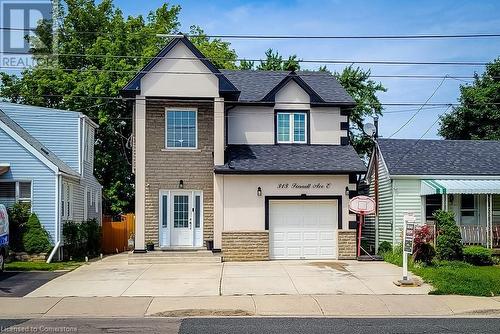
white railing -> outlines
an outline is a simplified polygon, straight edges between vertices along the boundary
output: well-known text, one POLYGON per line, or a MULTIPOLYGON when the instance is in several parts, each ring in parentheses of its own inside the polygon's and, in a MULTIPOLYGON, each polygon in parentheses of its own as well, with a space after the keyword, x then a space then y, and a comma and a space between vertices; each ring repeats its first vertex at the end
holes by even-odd
POLYGON ((492 247, 495 248, 500 248, 500 223, 493 223, 492 226, 492 247))
POLYGON ((479 225, 460 225, 459 227, 461 234, 463 244, 474 245, 487 245, 487 240, 488 236, 487 227, 479 225))

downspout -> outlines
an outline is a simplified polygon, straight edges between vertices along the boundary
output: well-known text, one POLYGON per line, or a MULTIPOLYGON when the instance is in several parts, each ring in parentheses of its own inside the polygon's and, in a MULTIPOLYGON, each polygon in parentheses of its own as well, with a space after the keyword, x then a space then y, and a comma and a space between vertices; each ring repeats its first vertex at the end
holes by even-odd
POLYGON ((395 246, 396 236, 396 223, 395 219, 396 215, 395 208, 396 208, 395 203, 395 190, 394 186, 393 179, 391 179, 391 183, 392 201, 392 237, 393 241, 392 239, 393 248, 395 246))
POLYGON ((58 172, 57 176, 56 199, 56 213, 55 240, 55 245, 46 261, 46 263, 50 263, 55 255, 59 249, 61 244, 61 225, 60 202, 62 178, 62 177, 60 172, 58 172))

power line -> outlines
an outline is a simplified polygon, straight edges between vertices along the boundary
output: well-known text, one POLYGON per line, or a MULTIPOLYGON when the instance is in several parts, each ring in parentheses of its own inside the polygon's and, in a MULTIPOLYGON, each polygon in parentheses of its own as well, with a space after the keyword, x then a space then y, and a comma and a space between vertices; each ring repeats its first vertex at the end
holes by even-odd
MULTIPOLYGON (((225 73, 201 72, 171 71, 166 71, 152 70, 148 71, 134 70, 119 70, 107 69, 85 68, 68 68, 44 67, 37 66, 29 68, 31 69, 51 71, 57 71, 72 72, 76 71, 81 72, 116 73, 146 74, 148 73, 165 74, 197 75, 208 75, 223 76, 225 73)), ((459 75, 455 76, 445 75, 427 75, 410 74, 406 75, 370 75, 370 78, 388 79, 392 78, 397 79, 430 79, 432 80, 441 79, 445 77, 458 80, 467 83, 466 79, 472 80, 476 76, 467 76, 459 75)), ((322 72, 303 71, 298 74, 303 77, 306 76, 316 76, 322 72)), ((14 66, 0 66, 0 69, 21 69, 21 68, 14 66)), ((263 72, 268 72, 270 75, 283 76, 283 73, 273 73, 273 71, 260 71, 263 72)), ((491 77, 494 79, 500 79, 500 77, 491 77)))
POLYGON ((435 89, 433 92, 426 101, 422 105, 422 107, 417 110, 405 123, 401 126, 391 135, 388 137, 390 138, 397 134, 398 133, 407 125, 413 120, 422 109, 431 99, 436 93, 442 85, 446 79, 448 77, 446 76, 445 76, 435 89))
MULTIPOLYGON (((129 34, 154 35, 160 37, 178 37, 201 38, 242 39, 442 39, 485 38, 495 38, 500 37, 500 33, 471 33, 449 34, 416 34, 394 35, 284 35, 242 34, 183 34, 159 34, 152 32, 131 31, 127 33, 129 34)), ((37 28, 24 28, 0 27, 0 30, 11 31, 16 31, 35 32, 37 28)), ((71 34, 81 34, 110 35, 110 32, 92 31, 70 31, 71 34)))
MULTIPOLYGON (((151 99, 130 97, 112 96, 77 95, 65 94, 42 94, 38 95, 32 95, 32 97, 51 98, 71 98, 94 99, 110 100, 133 101, 151 101, 151 99)), ((387 103, 379 103, 383 106, 422 106, 423 102, 389 102, 387 103)), ((261 102, 257 101, 251 103, 256 106, 258 105, 265 106, 272 104, 281 104, 292 105, 296 104, 303 105, 308 103, 289 101, 291 102, 286 102, 282 101, 278 102, 261 102)), ((445 102, 425 103, 426 106, 449 106, 447 105, 457 106, 462 104, 455 102, 445 102)), ((500 105, 500 102, 487 102, 483 103, 471 104, 477 106, 481 106, 500 105)), ((183 99, 182 102, 189 103, 196 103, 203 102, 203 100, 197 99, 183 99)), ((247 102, 234 101, 226 100, 226 104, 245 105, 247 102)), ((162 100, 175 100, 175 98, 163 97, 162 100)), ((359 103, 356 105, 372 105, 369 103, 359 103)), ((345 109, 354 108, 350 106, 345 106, 345 109)), ((214 102, 207 99, 206 102, 209 103, 214 102)), ((320 107, 323 103, 316 103, 320 107)), ((342 107, 342 104, 338 104, 337 107, 342 107)), ((333 103, 326 103, 330 105, 333 103)))
MULTIPOLYGON (((296 63, 329 64, 362 64, 385 65, 436 65, 467 66, 483 66, 489 63, 486 61, 413 61, 389 60, 364 60, 334 59, 296 59, 296 63)), ((257 62, 265 61, 265 59, 258 59, 236 58, 237 59, 218 57, 214 57, 210 58, 206 57, 181 57, 159 56, 154 56, 150 57, 142 55, 120 55, 98 54, 57 53, 51 54, 41 54, 23 53, 8 51, 1 51, 0 54, 22 55, 40 57, 70 57, 93 58, 125 58, 137 60, 138 59, 146 59, 150 60, 157 59, 184 60, 197 60, 220 61, 231 61, 240 62, 242 61, 257 62)), ((288 62, 288 59, 283 59, 279 62, 283 63, 288 62)))

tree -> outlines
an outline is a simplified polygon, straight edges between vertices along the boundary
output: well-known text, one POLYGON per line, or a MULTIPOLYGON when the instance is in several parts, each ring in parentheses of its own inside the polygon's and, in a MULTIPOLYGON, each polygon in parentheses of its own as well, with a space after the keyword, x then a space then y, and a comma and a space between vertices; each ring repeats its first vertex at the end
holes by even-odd
MULTIPOLYGON (((356 106, 351 110, 349 118, 350 122, 349 133, 351 143, 360 156, 365 157, 370 154, 373 146, 372 142, 363 132, 363 126, 367 117, 372 117, 376 115, 382 115, 383 107, 377 96, 377 92, 386 92, 387 90, 380 82, 376 82, 370 79, 371 70, 364 70, 358 67, 354 68, 352 65, 345 68, 340 73, 334 72, 333 74, 344 88, 356 102, 356 106)), ((326 67, 322 67, 319 71, 328 71, 326 67)))
POLYGON ((442 116, 440 120, 440 125, 439 134, 446 139, 475 139, 500 140, 500 56, 492 62, 487 64, 485 72, 481 75, 476 74, 472 85, 460 85, 460 91, 459 106, 453 108, 452 112, 442 116))
MULTIPOLYGON (((131 152, 127 142, 130 137, 132 123, 130 109, 125 102, 117 98, 120 90, 167 42, 155 34, 177 34, 179 27, 178 17, 181 7, 164 4, 144 17, 140 15, 124 17, 121 11, 114 7, 112 0, 103 0, 96 4, 94 0, 67 0, 59 9, 61 15, 58 21, 56 56, 51 56, 49 48, 53 43, 52 22, 41 22, 37 29, 32 52, 35 58, 39 60, 35 66, 24 70, 20 76, 1 74, 0 96, 13 102, 70 110, 81 111, 100 125, 97 134, 95 160, 95 174, 103 186, 104 212, 111 214, 134 211, 134 180, 131 171, 131 152)), ((210 40, 205 36, 201 28, 193 26, 190 33, 197 35, 191 39, 207 57, 211 58, 217 67, 235 68, 236 53, 229 48, 229 44, 218 39, 210 40)))
MULTIPOLYGON (((279 70, 288 71, 296 71, 300 70, 300 66, 299 61, 296 55, 292 55, 288 57, 285 61, 282 56, 278 52, 274 52, 273 49, 269 49, 265 52, 266 60, 260 60, 260 64, 257 66, 257 70, 272 71, 281 71, 279 70)), ((254 61, 241 60, 239 68, 247 70, 254 68, 254 61)))
POLYGON ((222 41, 223 40, 217 38, 212 40, 208 38, 204 32, 199 26, 194 25, 190 27, 190 41, 202 52, 205 57, 209 58, 214 65, 218 68, 231 69, 236 69, 236 65, 235 62, 237 58, 236 51, 230 48, 230 43, 222 41))

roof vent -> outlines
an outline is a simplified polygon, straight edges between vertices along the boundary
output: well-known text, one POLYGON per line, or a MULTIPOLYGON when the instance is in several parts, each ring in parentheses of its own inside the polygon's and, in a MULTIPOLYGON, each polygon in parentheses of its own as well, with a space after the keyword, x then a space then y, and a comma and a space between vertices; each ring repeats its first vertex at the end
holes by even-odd
POLYGON ((41 147, 40 150, 47 155, 49 155, 49 153, 45 148, 41 147))
POLYGON ((234 161, 230 160, 232 161, 229 161, 228 166, 230 169, 234 169, 235 167, 234 161))

